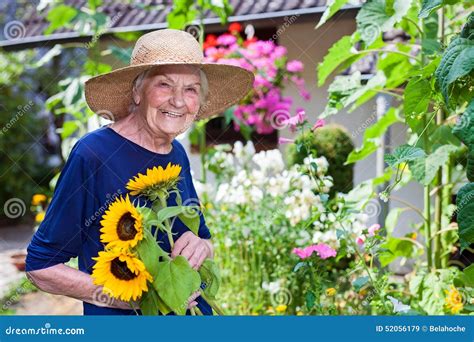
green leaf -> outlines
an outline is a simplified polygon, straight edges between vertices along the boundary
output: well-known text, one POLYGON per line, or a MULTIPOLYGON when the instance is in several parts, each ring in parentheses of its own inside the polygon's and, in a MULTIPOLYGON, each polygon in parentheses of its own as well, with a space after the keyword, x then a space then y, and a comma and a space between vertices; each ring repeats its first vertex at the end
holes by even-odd
POLYGON ((409 258, 413 256, 415 249, 414 243, 408 240, 393 237, 389 237, 386 242, 380 245, 381 250, 378 256, 380 262, 383 268, 388 265, 392 262, 398 257, 404 257, 409 258))
POLYGON ((197 206, 172 206, 170 207, 166 207, 159 210, 157 214, 157 219, 159 222, 163 222, 167 219, 177 216, 181 214, 192 215, 192 210, 197 210, 200 208, 197 206))
POLYGON ((441 61, 435 73, 438 84, 439 84, 446 103, 449 103, 449 92, 454 82, 460 78, 470 73, 474 67, 474 41, 464 38, 460 37, 453 39, 444 53, 441 61))
POLYGON ((153 286, 149 286, 148 291, 143 294, 140 301, 140 309, 143 315, 148 316, 153 316, 158 314, 158 310, 161 314, 166 315, 172 311, 163 301, 159 296, 156 290, 153 286))
POLYGON ((377 150, 380 142, 380 138, 386 131, 390 126, 396 122, 400 122, 398 115, 398 110, 392 107, 387 111, 383 117, 378 120, 375 124, 366 129, 364 133, 363 142, 361 147, 351 152, 348 157, 346 163, 347 164, 355 163, 357 161, 362 160, 377 150))
POLYGON ((158 262, 161 257, 168 259, 169 257, 167 253, 163 251, 151 233, 148 229, 144 229, 143 233, 144 235, 143 239, 138 243, 135 249, 140 259, 144 263, 146 270, 151 274, 154 279, 158 276, 158 262))
POLYGON ((368 283, 369 279, 369 277, 367 276, 362 276, 364 277, 359 277, 352 282, 353 287, 354 285, 354 289, 357 293, 358 292, 368 283))
POLYGON ((410 170, 417 181, 426 186, 430 184, 436 175, 436 173, 439 169, 441 167, 447 163, 450 157, 457 149, 457 147, 452 145, 443 145, 435 150, 434 152, 426 157, 417 159, 417 160, 410 162, 410 170))
POLYGON ((474 183, 468 183, 462 187, 459 191, 457 195, 456 201, 457 209, 457 218, 459 230, 459 237, 462 249, 468 248, 470 244, 474 243, 474 183))
POLYGON ((469 265, 471 266, 466 267, 463 271, 463 273, 464 277, 463 277, 465 285, 470 287, 474 287, 474 264, 469 265))
POLYGON ((418 159, 418 158, 422 158, 426 156, 425 152, 420 148, 412 146, 406 144, 404 145, 398 146, 395 150, 393 154, 385 154, 385 161, 389 166, 394 167, 402 163, 418 159))
POLYGON ((120 47, 113 45, 111 45, 108 47, 111 52, 113 56, 122 62, 128 64, 130 61, 133 49, 132 48, 128 48, 120 47))
POLYGON ((177 256, 174 260, 158 262, 158 276, 154 282, 154 286, 160 296, 167 305, 178 315, 183 315, 186 313, 189 297, 200 288, 201 279, 200 278, 199 273, 190 266, 186 258, 182 256, 177 256))
POLYGON ((467 177, 469 181, 474 182, 474 98, 468 106, 465 111, 462 115, 458 120, 457 124, 453 127, 453 134, 461 140, 469 149, 469 153, 467 159, 467 164, 466 169, 467 177))
POLYGON ((431 13, 440 7, 447 4, 453 4, 459 2, 459 0, 423 0, 422 3, 421 9, 418 17, 422 19, 428 17, 431 13))
POLYGON ((422 115, 426 113, 430 102, 431 96, 431 88, 430 83, 427 79, 421 78, 412 78, 408 83, 405 89, 404 94, 404 105, 405 117, 412 119, 421 119, 422 115))
POLYGON ((57 44, 52 48, 45 54, 36 62, 32 65, 32 67, 37 68, 41 67, 47 63, 53 58, 58 55, 62 52, 62 46, 58 44, 57 44))
POLYGON ((326 22, 350 0, 328 0, 326 4, 326 8, 319 21, 315 28, 316 29, 323 25, 326 22))
POLYGON ((179 214, 178 217, 197 237, 198 233, 200 224, 200 213, 197 207, 189 207, 189 209, 184 212, 179 214))
POLYGON ((411 1, 407 0, 395 0, 393 3, 393 7, 387 9, 386 0, 368 0, 359 11, 356 17, 357 27, 357 31, 361 34, 361 38, 369 45, 373 43, 381 34, 383 32, 390 30, 398 22, 399 22, 408 11, 411 5, 411 1), (391 11, 393 15, 390 14, 391 11))
MULTIPOLYGON (((356 102, 360 97, 376 88, 384 85, 386 80, 384 73, 379 71, 364 85, 361 83, 361 73, 358 71, 349 76, 337 76, 333 82, 328 88, 329 96, 328 102, 324 111, 320 116, 321 119, 335 114, 340 110, 356 102)), ((349 111, 349 112, 356 108, 352 106, 349 111)))
POLYGON ((204 283, 204 293, 206 297, 212 300, 215 299, 219 288, 221 284, 221 278, 219 270, 215 262, 211 259, 206 259, 199 270, 199 275, 200 273, 202 283, 204 283))
POLYGON ((59 131, 60 131, 61 137, 63 140, 69 137, 70 136, 79 129, 80 125, 76 120, 70 120, 72 121, 67 121, 63 123, 63 125, 59 131))
POLYGON ((316 298, 313 292, 311 291, 307 291, 305 295, 305 299, 307 310, 311 310, 314 306, 315 304, 316 298))
POLYGON ((53 32, 57 29, 61 27, 66 27, 69 22, 71 22, 78 12, 75 8, 65 5, 59 5, 52 8, 48 13, 46 19, 50 24, 46 30, 45 30, 44 34, 47 35, 53 32))
MULTIPOLYGON (((342 63, 354 56, 353 52, 351 51, 354 45, 359 39, 360 35, 356 32, 350 36, 345 36, 332 45, 328 52, 325 56, 322 62, 318 64, 317 70, 318 72, 318 86, 322 86, 331 73, 335 71, 342 63)), ((363 57, 362 53, 357 59, 363 57)))

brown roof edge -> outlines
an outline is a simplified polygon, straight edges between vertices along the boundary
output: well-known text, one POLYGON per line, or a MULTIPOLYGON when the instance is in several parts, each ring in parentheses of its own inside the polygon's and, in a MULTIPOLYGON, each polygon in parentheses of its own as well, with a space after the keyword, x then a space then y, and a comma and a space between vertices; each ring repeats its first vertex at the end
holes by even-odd
MULTIPOLYGON (((88 42, 93 35, 81 35, 75 32, 68 32, 64 33, 58 33, 45 36, 36 36, 10 40, 0 41, 0 48, 6 51, 15 51, 39 47, 53 46, 56 44, 61 44, 71 42, 88 42)), ((313 14, 322 14, 326 8, 326 6, 315 7, 293 10, 252 14, 248 14, 236 16, 229 16, 228 22, 258 21, 263 21, 273 19, 280 19, 290 16, 296 15, 307 16, 313 14)), ((147 31, 166 28, 168 23, 156 23, 152 24, 118 27, 112 28, 106 31, 102 36, 120 32, 147 31)), ((214 31, 218 31, 220 24, 220 18, 207 18, 203 20, 206 26, 215 27, 214 31)), ((361 5, 346 5, 340 10, 347 11, 356 10, 360 9, 361 5)))

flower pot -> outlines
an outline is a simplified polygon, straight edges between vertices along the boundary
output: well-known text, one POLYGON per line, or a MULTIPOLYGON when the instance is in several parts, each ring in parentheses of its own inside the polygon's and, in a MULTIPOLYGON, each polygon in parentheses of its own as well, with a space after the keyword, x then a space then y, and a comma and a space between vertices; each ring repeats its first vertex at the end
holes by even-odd
POLYGON ((17 271, 25 271, 26 261, 26 253, 17 253, 12 255, 11 256, 11 261, 14 266, 19 270, 17 271))

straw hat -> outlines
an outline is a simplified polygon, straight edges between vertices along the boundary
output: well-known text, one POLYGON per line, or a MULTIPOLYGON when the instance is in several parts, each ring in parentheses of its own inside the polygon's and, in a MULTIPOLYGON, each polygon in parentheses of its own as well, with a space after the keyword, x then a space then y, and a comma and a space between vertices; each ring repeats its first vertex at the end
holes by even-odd
POLYGON ((203 63, 203 54, 200 44, 192 35, 184 31, 171 29, 163 29, 148 33, 139 38, 133 50, 130 65, 89 79, 85 84, 85 97, 90 108, 99 115, 114 121, 127 116, 129 107, 132 102, 132 84, 135 78, 142 72, 152 67, 164 65, 195 65, 204 71, 208 80, 209 90, 206 103, 202 104, 195 120, 203 119, 222 112, 227 108, 239 102, 252 89, 254 77, 252 73, 242 68, 235 66, 219 64, 203 63))

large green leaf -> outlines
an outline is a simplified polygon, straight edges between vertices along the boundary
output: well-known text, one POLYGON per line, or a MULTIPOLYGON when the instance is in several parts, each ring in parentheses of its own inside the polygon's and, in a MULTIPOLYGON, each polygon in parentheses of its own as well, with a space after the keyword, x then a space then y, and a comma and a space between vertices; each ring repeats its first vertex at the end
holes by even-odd
POLYGON ((326 4, 326 8, 318 23, 315 28, 316 29, 323 25, 329 19, 346 4, 349 0, 328 0, 326 4))
POLYGON ((204 284, 204 292, 207 298, 214 300, 216 296, 221 283, 221 279, 219 270, 215 262, 211 259, 206 259, 199 270, 199 272, 201 279, 204 284))
MULTIPOLYGON (((318 64, 318 85, 322 86, 330 74, 336 70, 343 62, 353 57, 354 55, 351 50, 354 45, 359 39, 360 35, 356 32, 350 36, 345 36, 332 45, 328 52, 325 56, 322 62, 318 64)), ((359 58, 363 58, 363 55, 360 55, 359 58)))
POLYGON ((436 175, 436 173, 441 167, 447 163, 450 157, 457 149, 457 147, 452 145, 443 145, 435 150, 435 151, 426 157, 419 158, 415 160, 409 162, 411 172, 414 178, 423 185, 429 185, 433 180, 436 175))
POLYGON ((462 187, 459 191, 457 195, 456 201, 457 209, 457 218, 459 230, 459 237, 462 249, 467 248, 470 244, 474 243, 474 183, 468 183, 462 187))
POLYGON ((361 34, 361 38, 369 45, 373 43, 381 33, 391 29, 396 23, 400 21, 410 8, 412 0, 396 0, 387 5, 387 1, 383 0, 368 0, 359 11, 356 18, 357 24, 357 31, 361 34))
POLYGON ((392 209, 391 209, 387 216, 385 220, 385 227, 384 227, 388 235, 392 235, 396 227, 396 225, 401 214, 409 208, 397 207, 392 209))
POLYGON ((474 67, 474 41, 466 38, 458 37, 453 39, 446 50, 440 63, 435 73, 438 84, 439 84, 446 103, 449 103, 449 92, 452 84, 460 78, 470 73, 474 67))
POLYGON ((392 154, 386 154, 384 159, 389 166, 394 167, 402 163, 412 161, 426 156, 425 152, 421 148, 412 146, 406 144, 404 145, 398 146, 392 154))
POLYGON ((430 83, 427 79, 423 78, 412 78, 408 83, 405 89, 404 94, 404 109, 406 118, 415 119, 421 119, 421 116, 426 113, 430 102, 431 96, 431 88, 430 83))
POLYGON ((147 271, 151 274, 154 279, 158 276, 158 262, 160 259, 160 257, 169 258, 168 254, 162 250, 157 243, 157 242, 151 233, 148 229, 144 229, 143 233, 144 235, 143 239, 139 242, 135 248, 138 255, 140 259, 144 264, 147 271))
POLYGON ((380 141, 379 137, 383 135, 390 126, 396 122, 400 122, 398 115, 398 110, 392 107, 385 114, 382 118, 373 125, 365 130, 363 140, 362 146, 355 150, 350 153, 347 159, 346 164, 350 164, 360 160, 362 160, 377 150, 380 141))
POLYGON ((465 111, 462 115, 453 129, 453 134, 457 137, 467 146, 469 150, 469 154, 467 160, 467 165, 466 169, 467 177, 471 182, 474 182, 474 98, 470 103, 465 111))
POLYGON ((154 286, 159 295, 168 306, 178 315, 184 315, 187 309, 189 297, 200 288, 201 279, 198 272, 192 268, 185 257, 181 256, 177 256, 175 259, 158 263, 158 276, 154 283, 154 286))

